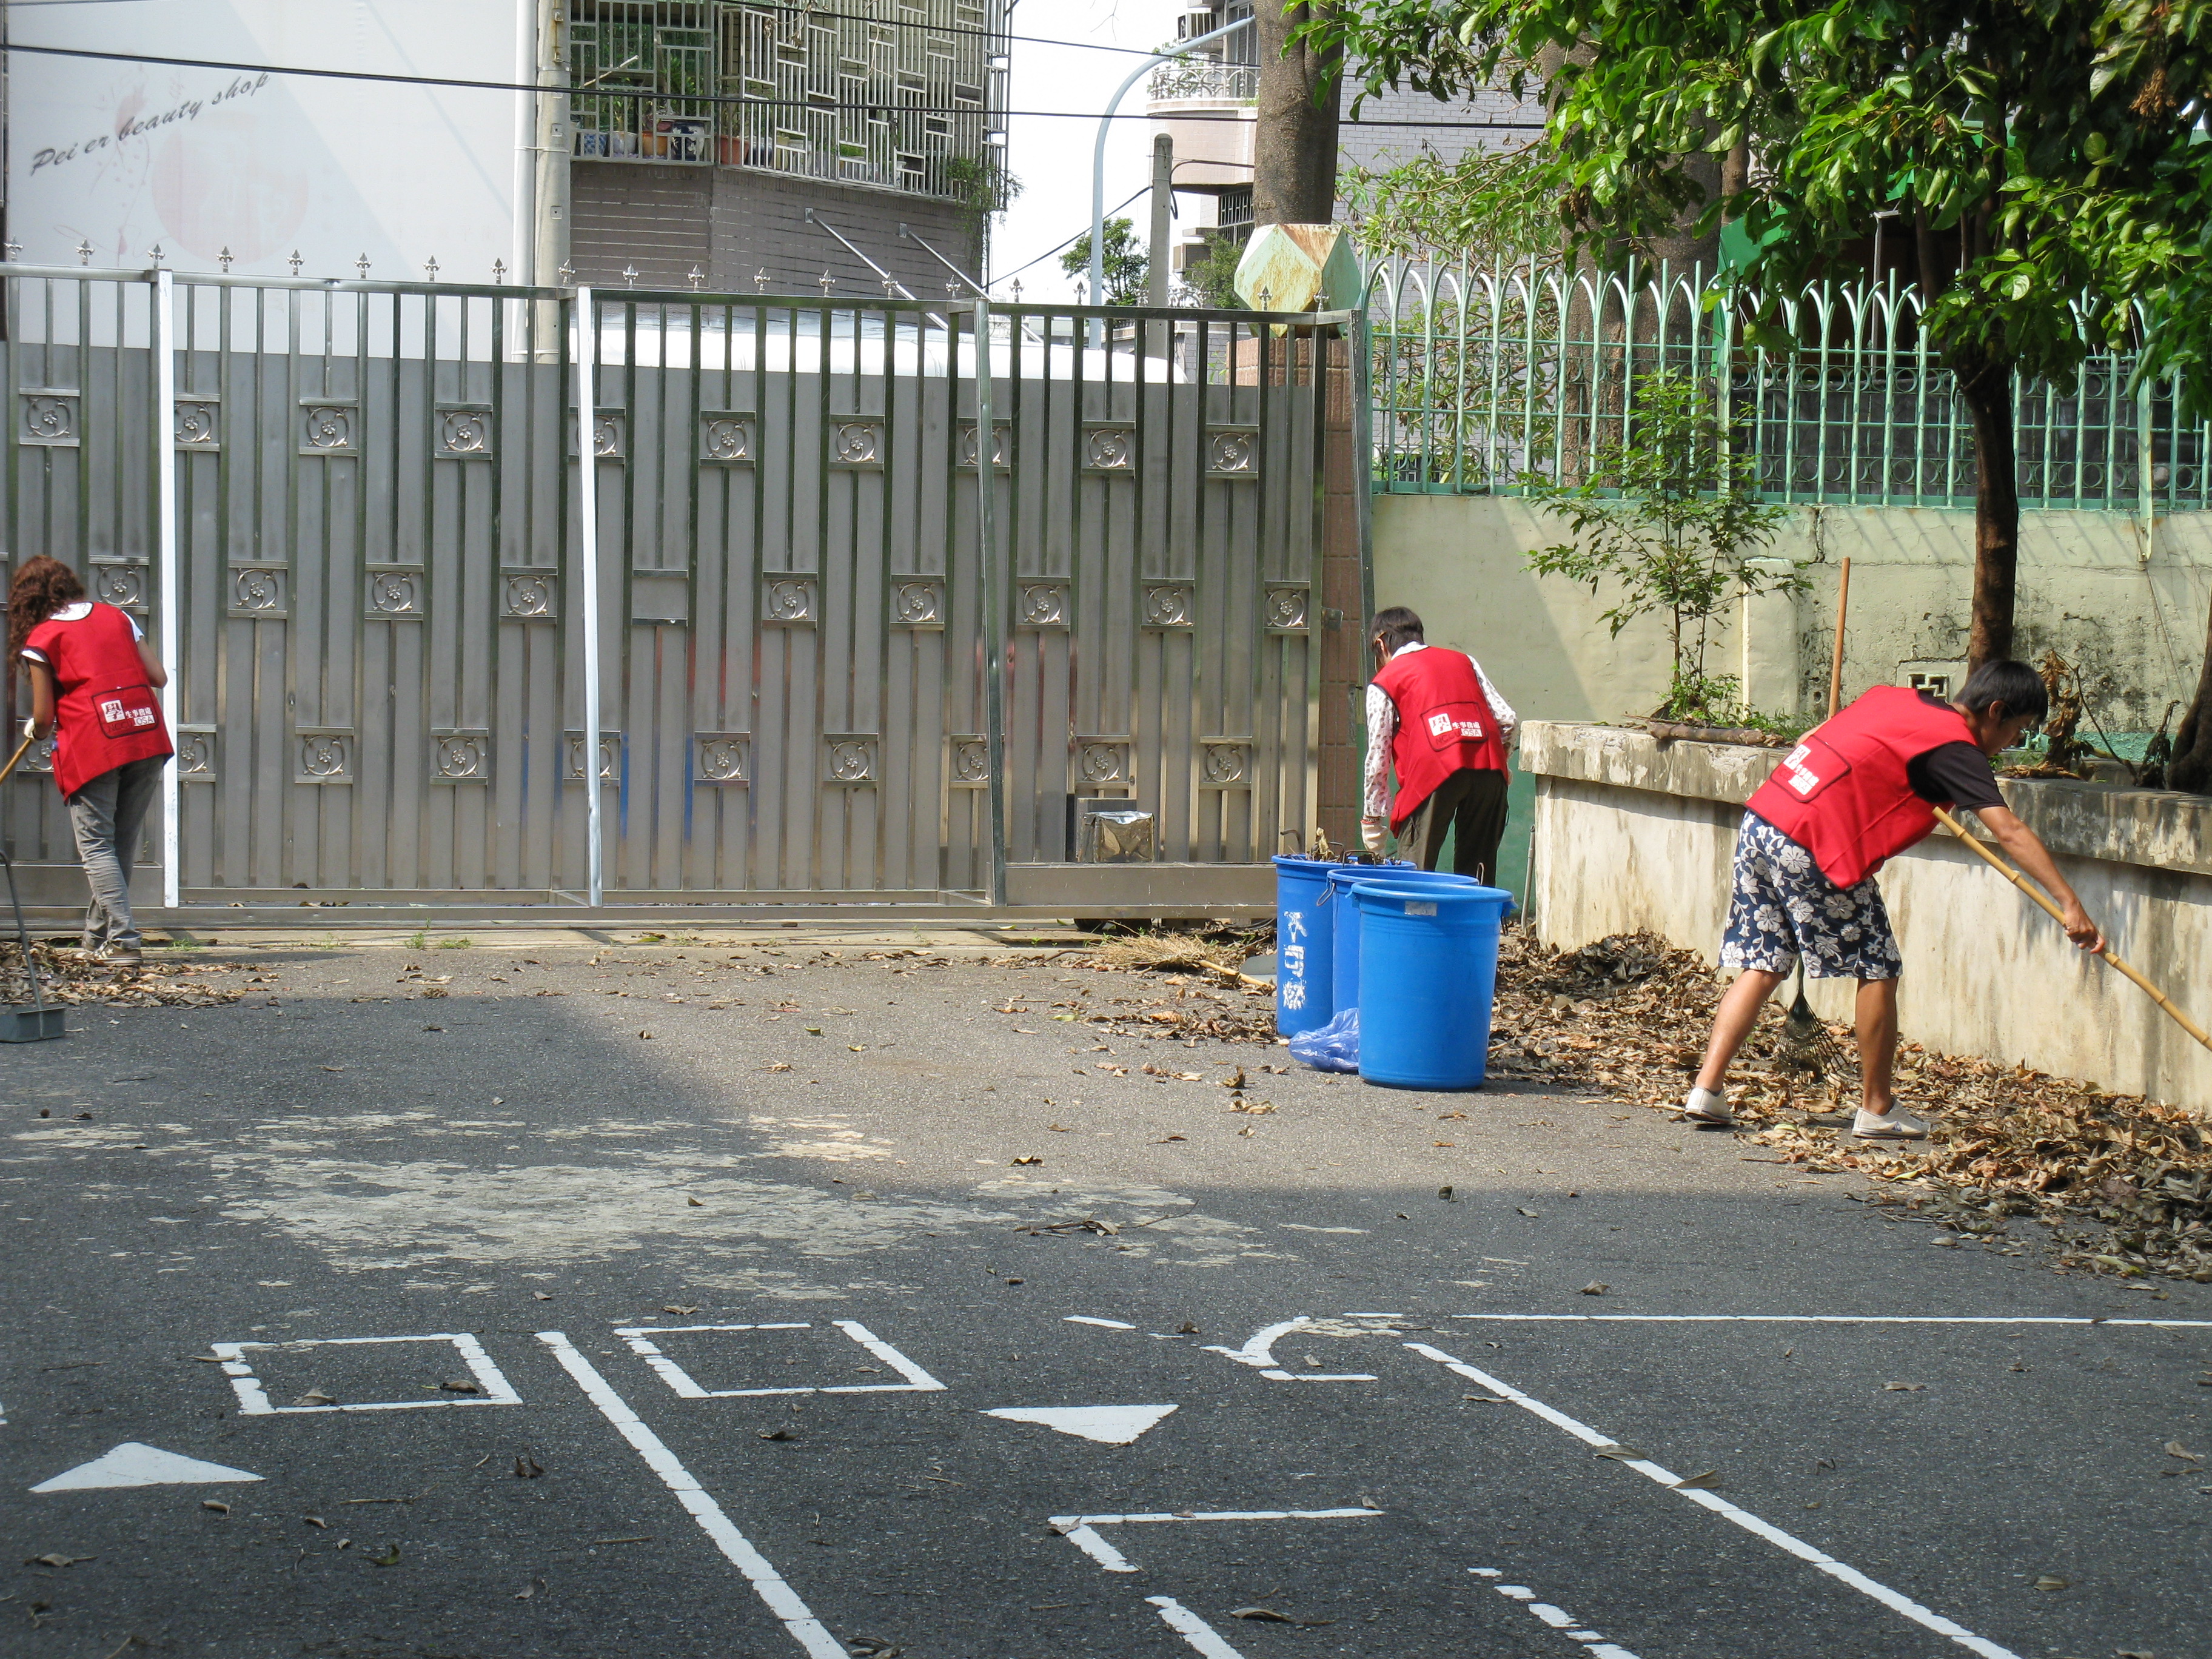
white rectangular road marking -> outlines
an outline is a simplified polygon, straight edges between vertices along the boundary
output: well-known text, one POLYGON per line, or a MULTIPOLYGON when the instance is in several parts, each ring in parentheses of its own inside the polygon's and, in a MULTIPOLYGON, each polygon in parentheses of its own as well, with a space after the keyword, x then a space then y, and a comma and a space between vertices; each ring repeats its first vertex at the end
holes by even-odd
POLYGON ((1135 1329, 1135 1326, 1127 1322, 1097 1317, 1080 1316, 1064 1316, 1064 1322, 1078 1322, 1106 1328, 1122 1330, 1135 1329))
POLYGON ((404 1336, 308 1340, 278 1342, 213 1342, 210 1352, 219 1358, 240 1403, 241 1413, 249 1415, 397 1410, 459 1406, 520 1405, 523 1401, 471 1333, 404 1336), (276 1406, 269 1401, 261 1382, 243 1355, 248 1351, 296 1351, 324 1346, 369 1346, 415 1342, 452 1344, 483 1390, 482 1397, 342 1403, 318 1406, 276 1406))
POLYGON ((1142 1571, 1092 1529, 1097 1526, 1164 1522, 1168 1523, 1227 1521, 1263 1521, 1367 1517, 1381 1515, 1382 1510, 1364 1507, 1309 1510, 1223 1511, 1073 1515, 1051 1517, 1049 1524, 1110 1572, 1132 1573, 1142 1571))
POLYGON ((686 1399, 702 1399, 815 1394, 943 1391, 945 1387, 891 1346, 883 1341, 855 1321, 842 1320, 831 1322, 863 1348, 907 1379, 896 1384, 804 1386, 708 1390, 654 1344, 650 1338, 665 1334, 739 1332, 760 1330, 805 1330, 813 1328, 809 1323, 716 1324, 617 1328, 615 1331, 678 1395, 686 1399))
MULTIPOLYGON (((1925 1627, 1947 1637, 1985 1659, 2020 1659, 2013 1651, 1978 1636, 1802 1540, 1705 1489, 1681 1490, 1678 1475, 1648 1460, 1615 1460, 1741 1527, 1925 1627)), ((1470 1364, 1426 1344, 1409 1341, 1402 1346, 1487 1389, 1595 1448, 1618 1443, 1593 1429, 1470 1364)))
POLYGON ((848 1659, 847 1650, 813 1615, 805 1601, 738 1529, 653 1431, 645 1425, 561 1331, 544 1331, 537 1334, 601 1413, 619 1431, 723 1553, 744 1575, 763 1602, 812 1659, 848 1659))
POLYGON ((1705 1323, 1730 1322, 1934 1325, 2108 1326, 2175 1328, 2212 1328, 2212 1321, 2170 1319, 2073 1316, 1833 1316, 1510 1313, 1479 1313, 1450 1316, 1459 1321, 1502 1322, 1648 1322, 1705 1323))
POLYGON ((1157 1608, 1163 1621, 1183 1638, 1187 1644, 1207 1659, 1244 1659, 1243 1656, 1201 1619, 1170 1597, 1158 1595, 1146 1599, 1157 1608))

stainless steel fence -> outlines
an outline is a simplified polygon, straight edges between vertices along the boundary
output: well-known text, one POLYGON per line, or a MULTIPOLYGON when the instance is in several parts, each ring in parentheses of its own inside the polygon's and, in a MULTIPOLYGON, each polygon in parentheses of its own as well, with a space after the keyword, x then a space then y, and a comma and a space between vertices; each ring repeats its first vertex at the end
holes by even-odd
MULTIPOLYGON (((231 278, 15 267, 6 270, 4 558, 52 552, 154 630, 170 664, 179 756, 161 832, 171 903, 336 897, 690 900, 1004 898, 1006 865, 1066 862, 1074 796, 1121 796, 1158 814, 1160 860, 1254 862, 1314 819, 1320 453, 1330 323, 1216 313, 231 278)), ((70 862, 68 826, 49 778, 21 776, 0 804, 15 857, 70 862)))
MULTIPOLYGON (((1824 283, 1785 297, 1779 311, 1802 345, 1787 355, 1746 346, 1738 330, 1744 297, 1702 271, 1637 267, 1613 277, 1524 266, 1498 269, 1388 260, 1370 277, 1376 485, 1412 493, 1510 491, 1527 475, 1574 484, 1590 455, 1621 435, 1638 379, 1666 371, 1726 375, 1732 441, 1757 459, 1762 493, 1773 501, 1870 505, 1971 506, 1976 489, 1972 433, 1950 375, 1928 339, 1916 290, 1824 283)), ((2023 507, 2171 512, 2207 507, 2212 428, 2178 421, 2171 381, 2131 388, 2132 358, 2095 351, 2063 382, 2021 377, 2014 387, 2018 492, 2023 507)))

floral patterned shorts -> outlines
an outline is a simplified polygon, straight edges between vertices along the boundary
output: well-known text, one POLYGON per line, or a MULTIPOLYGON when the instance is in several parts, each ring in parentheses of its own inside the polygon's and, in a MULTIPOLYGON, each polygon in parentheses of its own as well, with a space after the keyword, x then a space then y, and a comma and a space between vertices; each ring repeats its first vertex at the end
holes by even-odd
POLYGON ((1787 973, 1802 955, 1808 977, 1881 980, 1898 978, 1903 966, 1879 888, 1871 875, 1846 890, 1835 885, 1815 865, 1809 853, 1754 813, 1745 812, 1734 860, 1732 898, 1720 952, 1723 968, 1787 973))

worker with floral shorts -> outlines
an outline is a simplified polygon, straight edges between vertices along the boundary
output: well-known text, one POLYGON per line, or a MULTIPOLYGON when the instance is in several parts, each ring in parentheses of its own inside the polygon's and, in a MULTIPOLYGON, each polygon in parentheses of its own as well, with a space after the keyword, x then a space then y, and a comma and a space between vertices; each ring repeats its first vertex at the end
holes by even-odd
POLYGON ((2104 939, 2041 842, 2004 804, 1990 760, 2046 716, 2048 695, 2035 671, 2018 661, 1990 661, 1974 671, 1957 698, 1948 703, 1926 691, 1877 686, 1804 738, 1747 802, 1735 855, 1731 901, 1721 951, 1722 968, 1741 970, 1718 1007, 1703 1065, 1682 1109, 1691 1121, 1721 1127, 1734 1121, 1723 1092, 1727 1069, 1771 993, 1801 962, 1808 977, 1856 979, 1856 1024, 1863 1091, 1853 1131, 1862 1139, 1918 1139, 1927 1135, 1925 1122, 1895 1106, 1893 1084, 1898 1030, 1896 985, 1903 963, 1875 875, 1885 860, 1933 832, 1937 806, 1971 809, 1998 842, 2062 907, 2067 933, 2081 949, 2101 952, 2104 939))

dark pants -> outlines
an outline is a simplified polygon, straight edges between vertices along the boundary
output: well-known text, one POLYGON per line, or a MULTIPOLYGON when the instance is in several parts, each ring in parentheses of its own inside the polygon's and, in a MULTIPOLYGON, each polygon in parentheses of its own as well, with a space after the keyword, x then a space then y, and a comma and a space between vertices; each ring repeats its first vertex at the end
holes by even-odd
POLYGON ((1454 871, 1492 885, 1497 884, 1497 859, 1506 821, 1508 778, 1504 770, 1462 769, 1452 773, 1414 811, 1399 836, 1401 852, 1411 854, 1422 871, 1435 871, 1447 831, 1455 831, 1454 871))

